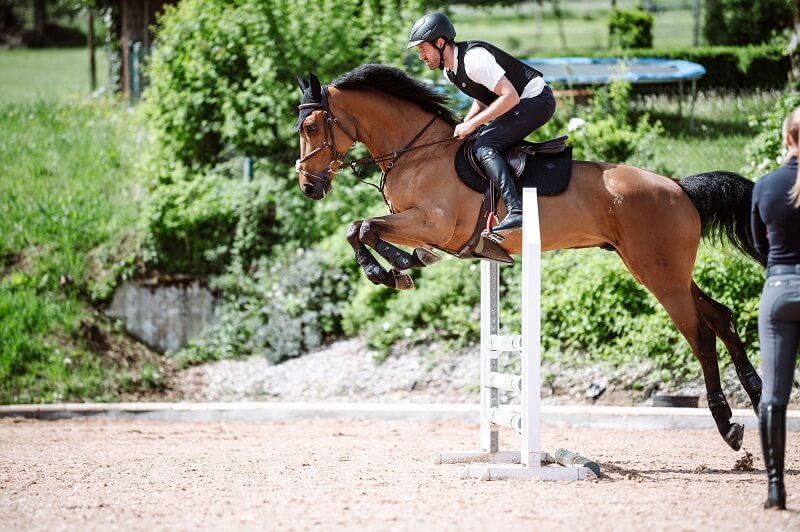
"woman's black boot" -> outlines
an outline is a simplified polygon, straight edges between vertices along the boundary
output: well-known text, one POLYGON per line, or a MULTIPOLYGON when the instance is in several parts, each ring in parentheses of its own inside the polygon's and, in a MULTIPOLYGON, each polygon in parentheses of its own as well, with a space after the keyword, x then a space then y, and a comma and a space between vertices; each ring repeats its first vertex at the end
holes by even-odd
POLYGON ((785 510, 784 466, 786 409, 786 405, 767 405, 761 404, 759 418, 761 442, 768 479, 768 496, 764 504, 765 509, 775 508, 785 510))

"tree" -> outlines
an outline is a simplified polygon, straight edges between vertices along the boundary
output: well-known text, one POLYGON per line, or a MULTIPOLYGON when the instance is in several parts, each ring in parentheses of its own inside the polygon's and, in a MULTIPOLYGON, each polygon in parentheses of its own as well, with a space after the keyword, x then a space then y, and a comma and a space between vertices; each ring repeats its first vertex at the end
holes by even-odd
POLYGON ((769 41, 773 35, 791 27, 793 6, 796 0, 706 0, 706 8, 704 30, 704 36, 711 45, 737 45, 759 44, 769 41))
POLYGON ((19 21, 14 9, 15 6, 13 0, 0 0, 0 34, 9 31, 13 31, 19 28, 19 21))
POLYGON ((45 26, 47 22, 47 0, 33 0, 33 5, 34 33, 39 37, 43 37, 45 32, 45 26))
POLYGON ((794 22, 792 35, 788 50, 791 62, 791 78, 795 83, 796 85, 800 84, 800 0, 795 0, 794 7, 794 15, 793 20, 794 22))

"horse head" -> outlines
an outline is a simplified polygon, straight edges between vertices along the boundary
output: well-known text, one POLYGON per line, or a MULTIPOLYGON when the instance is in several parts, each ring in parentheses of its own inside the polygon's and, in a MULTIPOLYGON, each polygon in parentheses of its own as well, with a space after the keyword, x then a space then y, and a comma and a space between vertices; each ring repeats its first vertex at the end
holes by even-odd
POLYGON ((314 200, 321 200, 331 190, 333 177, 340 172, 347 148, 341 152, 337 146, 335 131, 337 127, 348 139, 348 143, 342 144, 340 135, 340 145, 350 146, 355 143, 356 137, 345 129, 331 112, 329 101, 329 94, 327 86, 322 86, 318 78, 312 72, 308 81, 298 77, 298 82, 304 96, 299 107, 299 115, 296 127, 300 134, 300 158, 296 161, 295 168, 299 176, 299 185, 304 195, 314 200))

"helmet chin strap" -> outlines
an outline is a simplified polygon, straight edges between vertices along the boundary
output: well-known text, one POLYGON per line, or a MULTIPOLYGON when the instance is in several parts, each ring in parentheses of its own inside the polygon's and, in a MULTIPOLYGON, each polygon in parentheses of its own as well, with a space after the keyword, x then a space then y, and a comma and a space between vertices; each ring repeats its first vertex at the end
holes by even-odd
POLYGON ((447 43, 445 43, 441 48, 437 47, 436 47, 440 54, 440 64, 438 68, 441 70, 445 69, 444 68, 444 51, 447 47, 447 43))

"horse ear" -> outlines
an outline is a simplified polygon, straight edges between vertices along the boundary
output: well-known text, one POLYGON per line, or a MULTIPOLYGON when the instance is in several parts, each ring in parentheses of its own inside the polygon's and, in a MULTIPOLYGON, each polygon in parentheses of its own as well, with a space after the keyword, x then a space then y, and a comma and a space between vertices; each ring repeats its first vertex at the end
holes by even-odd
POLYGON ((300 76, 297 76, 297 81, 300 88, 303 93, 308 89, 309 85, 309 81, 306 80, 300 76))
POLYGON ((321 93, 322 91, 320 82, 316 75, 312 73, 309 73, 310 78, 310 84, 312 96, 317 100, 321 97, 321 93))

